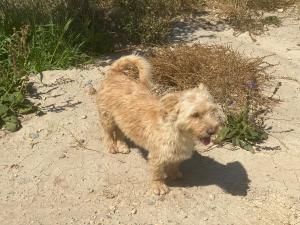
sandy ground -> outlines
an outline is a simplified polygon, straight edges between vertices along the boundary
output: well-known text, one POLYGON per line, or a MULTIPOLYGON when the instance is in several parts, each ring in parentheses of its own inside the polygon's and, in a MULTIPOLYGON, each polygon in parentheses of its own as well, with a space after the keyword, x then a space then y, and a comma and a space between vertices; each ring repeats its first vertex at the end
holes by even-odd
POLYGON ((26 117, 21 130, 16 133, 6 134, 0 131, 0 225, 8 225, 99 224, 147 225, 162 224, 174 224, 244 225, 248 224, 293 225, 300 224, 300 88, 298 80, 300 69, 300 22, 295 16, 289 16, 280 28, 272 28, 264 35, 257 38, 257 42, 253 42, 247 33, 234 38, 232 30, 220 24, 202 22, 193 24, 178 31, 178 38, 188 39, 192 42, 229 44, 249 56, 258 56, 273 55, 265 59, 271 63, 278 63, 274 76, 283 84, 277 95, 282 101, 270 116, 268 123, 273 126, 272 135, 264 146, 270 147, 255 154, 242 150, 231 151, 226 148, 217 148, 200 154, 195 152, 194 157, 182 166, 185 176, 183 180, 171 184, 171 193, 159 198, 148 191, 148 185, 146 161, 136 148, 128 155, 110 155, 102 148, 97 120, 94 97, 86 92, 90 84, 97 86, 103 77, 104 67, 99 66, 87 69, 76 69, 65 71, 44 72, 43 85, 34 77, 37 93, 35 101, 40 103, 46 114, 42 116, 33 115, 26 117))

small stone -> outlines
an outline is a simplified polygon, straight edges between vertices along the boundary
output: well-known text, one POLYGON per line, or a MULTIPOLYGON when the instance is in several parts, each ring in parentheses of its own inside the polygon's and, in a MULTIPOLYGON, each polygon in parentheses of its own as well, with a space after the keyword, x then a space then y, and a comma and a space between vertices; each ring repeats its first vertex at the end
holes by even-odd
POLYGON ((85 140, 83 139, 81 139, 77 141, 81 144, 84 144, 85 142, 85 140))
POLYGON ((112 199, 116 197, 116 195, 115 194, 108 190, 104 190, 103 192, 103 196, 108 199, 112 199))
POLYGON ((86 87, 88 85, 92 85, 92 80, 87 80, 85 83, 86 87))
POLYGON ((66 154, 64 153, 63 153, 59 156, 59 160, 60 159, 66 158, 66 154))
POLYGON ((146 201, 147 204, 152 206, 153 204, 154 206, 156 202, 153 200, 150 200, 146 201))
POLYGON ((92 85, 89 85, 86 89, 86 90, 89 95, 93 95, 96 94, 97 91, 96 90, 92 85))
POLYGON ((281 9, 276 10, 280 13, 282 13, 284 11, 281 7, 281 9))
POLYGON ((208 219, 209 218, 205 217, 204 216, 203 221, 207 221, 208 219))
POLYGON ((215 195, 211 194, 210 193, 209 197, 212 201, 213 200, 215 199, 215 195))
POLYGON ((131 212, 131 214, 136 214, 137 213, 137 209, 133 209, 131 212))
POLYGON ((86 119, 88 117, 85 115, 80 117, 82 118, 80 119, 86 119))
POLYGON ((95 190, 93 189, 89 189, 88 192, 90 194, 95 192, 95 190))
POLYGON ((31 139, 37 139, 39 136, 39 134, 37 133, 30 133, 29 136, 31 139))

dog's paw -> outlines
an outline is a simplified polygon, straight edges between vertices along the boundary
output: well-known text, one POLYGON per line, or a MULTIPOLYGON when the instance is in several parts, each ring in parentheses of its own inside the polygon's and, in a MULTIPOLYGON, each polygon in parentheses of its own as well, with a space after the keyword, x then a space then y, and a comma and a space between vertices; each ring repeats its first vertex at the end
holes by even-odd
POLYGON ((126 154, 130 153, 130 150, 126 144, 121 142, 118 142, 117 145, 117 152, 124 154, 126 154))
POLYGON ((173 180, 180 179, 184 176, 183 175, 177 168, 177 170, 171 171, 169 172, 168 177, 173 180))
POLYGON ((164 182, 160 181, 153 181, 152 184, 152 190, 154 194, 159 195, 163 195, 168 193, 169 192, 169 188, 164 182))
POLYGON ((114 154, 118 153, 118 152, 117 148, 113 147, 109 147, 111 148, 108 148, 108 152, 112 154, 114 154))

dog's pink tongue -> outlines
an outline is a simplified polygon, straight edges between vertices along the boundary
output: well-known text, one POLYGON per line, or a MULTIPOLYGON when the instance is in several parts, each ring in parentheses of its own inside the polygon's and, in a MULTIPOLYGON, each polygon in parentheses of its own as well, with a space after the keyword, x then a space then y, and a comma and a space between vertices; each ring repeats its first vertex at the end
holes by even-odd
POLYGON ((210 138, 208 137, 209 138, 204 138, 201 140, 204 145, 206 145, 210 144, 210 138))

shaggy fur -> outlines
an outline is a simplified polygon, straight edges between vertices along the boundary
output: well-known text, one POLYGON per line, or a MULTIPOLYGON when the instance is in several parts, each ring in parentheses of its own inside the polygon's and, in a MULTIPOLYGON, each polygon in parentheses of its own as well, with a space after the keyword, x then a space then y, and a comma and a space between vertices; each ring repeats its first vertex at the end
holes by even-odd
POLYGON ((173 179, 183 177, 178 168, 181 162, 191 157, 194 148, 195 140, 200 140, 205 144, 209 143, 211 135, 215 134, 219 126, 219 122, 212 96, 210 95, 205 86, 201 84, 196 88, 177 93, 171 93, 166 95, 161 98, 150 93, 149 87, 151 87, 151 67, 145 59, 139 56, 133 55, 129 55, 121 58, 113 63, 111 68, 107 73, 107 77, 103 82, 97 93, 97 103, 100 119, 100 123, 103 130, 103 137, 104 145, 110 153, 128 153, 129 149, 125 141, 126 136, 139 146, 149 151, 149 163, 151 168, 152 182, 152 187, 155 194, 164 194, 168 192, 168 188, 164 181, 166 177, 173 179), (130 64, 135 65, 139 70, 140 81, 136 81, 125 76, 123 70, 130 64))

